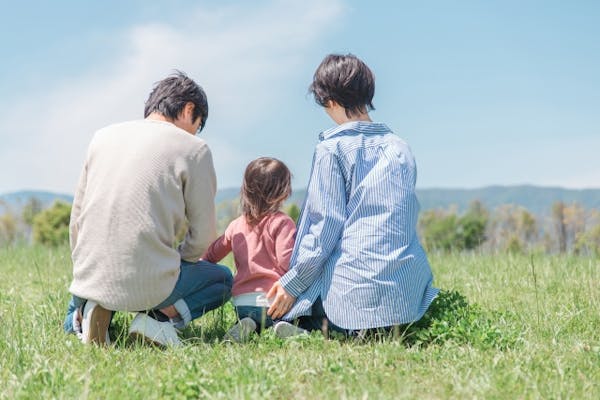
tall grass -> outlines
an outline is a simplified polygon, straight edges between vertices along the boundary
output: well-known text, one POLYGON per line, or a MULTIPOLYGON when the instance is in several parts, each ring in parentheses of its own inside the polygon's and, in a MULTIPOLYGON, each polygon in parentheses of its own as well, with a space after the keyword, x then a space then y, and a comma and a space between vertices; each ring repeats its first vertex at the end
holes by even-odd
POLYGON ((187 347, 163 350, 128 341, 125 334, 132 315, 118 314, 110 333, 118 342, 108 349, 81 345, 74 336, 62 334, 62 321, 67 303, 71 271, 68 248, 50 249, 34 247, 0 249, 0 260, 0 398, 141 398, 271 398, 363 398, 376 399, 399 398, 600 398, 600 266, 597 259, 535 255, 530 255, 430 254, 437 287, 445 290, 436 310, 429 314, 429 328, 410 327, 401 338, 380 337, 370 341, 326 340, 317 332, 304 339, 281 341, 268 332, 244 345, 225 345, 219 340, 235 318, 230 305, 204 316, 185 332, 187 347))

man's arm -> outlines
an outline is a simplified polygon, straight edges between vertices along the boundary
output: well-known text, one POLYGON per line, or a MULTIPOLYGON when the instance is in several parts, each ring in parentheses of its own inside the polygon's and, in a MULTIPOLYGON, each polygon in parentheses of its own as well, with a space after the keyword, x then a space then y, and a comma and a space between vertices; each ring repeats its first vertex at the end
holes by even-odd
POLYGON ((77 222, 80 216, 84 196, 87 183, 87 159, 81 172, 77 187, 75 193, 72 206, 70 218, 69 228, 70 236, 69 234, 71 252, 73 252, 77 243, 79 228, 77 222))
POLYGON ((195 262, 201 257, 216 236, 216 221, 214 200, 216 192, 216 179, 211 152, 204 144, 196 155, 190 171, 188 171, 188 178, 184 185, 183 192, 187 218, 189 225, 188 231, 179 248, 182 260, 195 262))

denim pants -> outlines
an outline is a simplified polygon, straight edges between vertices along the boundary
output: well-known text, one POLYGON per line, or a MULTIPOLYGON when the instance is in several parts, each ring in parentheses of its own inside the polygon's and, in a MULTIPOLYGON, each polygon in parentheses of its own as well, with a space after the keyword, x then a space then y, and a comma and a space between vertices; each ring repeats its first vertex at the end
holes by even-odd
POLYGON ((298 326, 309 331, 319 330, 323 330, 325 324, 327 330, 333 332, 337 332, 351 338, 362 338, 372 336, 384 332, 390 333, 395 327, 385 327, 355 330, 342 328, 332 323, 328 318, 325 312, 322 302, 321 297, 318 297, 311 309, 312 316, 302 316, 297 319, 298 326))
POLYGON ((236 306, 236 312, 239 320, 247 317, 252 319, 256 323, 258 332, 263 330, 272 326, 274 322, 271 317, 266 314, 268 308, 259 306, 236 306))
POLYGON ((302 316, 298 318, 298 326, 309 331, 322 330, 324 324, 326 324, 328 329, 332 331, 339 332, 344 334, 350 336, 352 335, 352 331, 347 330, 337 326, 330 321, 327 316, 323 307, 321 297, 318 297, 311 307, 311 316, 302 316))
MULTIPOLYGON (((202 260, 197 262, 181 261, 179 277, 174 289, 167 299, 153 308, 157 310, 172 305, 177 309, 185 325, 209 311, 220 307, 230 299, 233 280, 232 273, 227 267, 202 260)), ((87 300, 72 295, 64 323, 64 330, 69 333, 74 332, 72 320, 74 312, 87 300)))

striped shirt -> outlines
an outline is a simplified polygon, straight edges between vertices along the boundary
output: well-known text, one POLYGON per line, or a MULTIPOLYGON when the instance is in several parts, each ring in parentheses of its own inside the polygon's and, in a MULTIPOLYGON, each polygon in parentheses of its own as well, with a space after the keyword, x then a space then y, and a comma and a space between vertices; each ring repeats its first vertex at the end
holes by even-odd
POLYGON ((349 122, 321 133, 315 151, 307 193, 300 217, 296 241, 290 262, 290 271, 281 278, 281 285, 298 300, 284 318, 290 320, 311 313, 311 306, 320 295, 329 321, 345 329, 362 329, 391 326, 419 320, 439 291, 431 286, 433 278, 426 255, 420 244, 416 231, 419 204, 415 194, 416 166, 410 147, 384 124, 368 122, 349 122))

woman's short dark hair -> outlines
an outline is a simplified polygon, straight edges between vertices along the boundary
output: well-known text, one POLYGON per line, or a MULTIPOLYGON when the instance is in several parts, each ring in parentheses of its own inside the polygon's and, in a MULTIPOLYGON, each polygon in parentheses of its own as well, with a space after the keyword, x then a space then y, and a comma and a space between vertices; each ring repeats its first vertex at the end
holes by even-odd
POLYGON ((291 174, 288 168, 284 163, 277 159, 268 157, 261 157, 250 162, 245 171, 243 184, 241 190, 241 204, 242 212, 246 219, 249 225, 253 226, 257 224, 268 214, 274 213, 279 210, 282 204, 291 194, 291 174))
POLYGON ((204 127, 208 116, 208 106, 207 97, 202 87, 196 83, 181 71, 177 71, 173 74, 157 83, 156 83, 145 104, 144 117, 148 117, 151 113, 155 112, 159 113, 168 118, 175 119, 179 116, 188 102, 194 103, 193 116, 194 122, 199 116, 201 120, 200 132, 204 127))
POLYGON ((334 101, 345 108, 347 117, 375 109, 372 103, 375 89, 375 78, 368 66, 358 58, 351 54, 344 55, 330 54, 324 58, 314 74, 313 81, 309 88, 309 92, 313 94, 316 102, 326 108, 329 101, 334 101))

